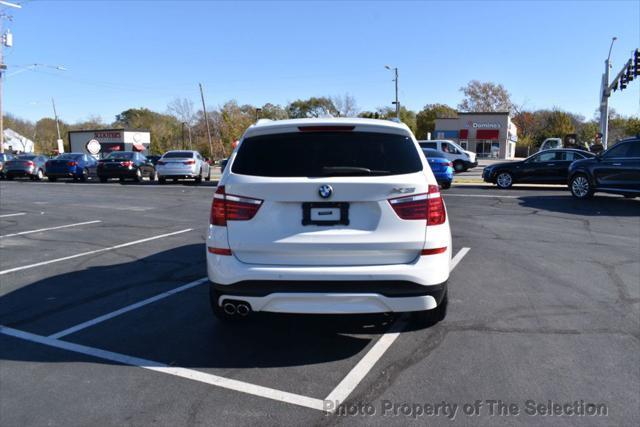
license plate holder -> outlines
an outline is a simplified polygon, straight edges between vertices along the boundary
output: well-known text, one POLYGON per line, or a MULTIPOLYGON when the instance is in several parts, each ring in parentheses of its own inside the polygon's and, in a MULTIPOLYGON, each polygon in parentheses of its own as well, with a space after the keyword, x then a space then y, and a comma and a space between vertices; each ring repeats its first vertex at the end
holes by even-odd
POLYGON ((303 215, 302 220, 302 226, 313 225, 323 226, 332 225, 349 225, 349 203, 345 202, 306 202, 302 204, 303 215), (325 216, 330 219, 325 220, 319 219, 325 216))

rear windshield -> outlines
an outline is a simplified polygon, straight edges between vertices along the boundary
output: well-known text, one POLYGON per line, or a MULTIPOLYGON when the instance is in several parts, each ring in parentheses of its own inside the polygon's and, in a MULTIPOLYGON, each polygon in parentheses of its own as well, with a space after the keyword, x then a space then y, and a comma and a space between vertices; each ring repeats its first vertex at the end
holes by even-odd
POLYGON ((83 156, 82 154, 66 153, 64 154, 62 154, 56 157, 56 159, 60 160, 69 159, 75 160, 79 159, 83 156))
POLYGON ((363 132, 298 132, 258 136, 245 139, 242 143, 232 166, 232 172, 238 174, 271 177, 365 176, 394 175, 413 173, 423 169, 416 147, 410 137, 401 135, 363 132))
POLYGON ((135 153, 131 152, 112 152, 105 158, 112 159, 133 159, 135 153))
POLYGON ((32 160, 36 158, 38 156, 32 155, 19 155, 15 158, 22 160, 32 160))
POLYGON ((167 158, 192 158, 194 153, 190 152, 168 152, 163 155, 162 158, 166 159, 167 158))
POLYGON ((426 157, 435 158, 446 158, 446 155, 443 153, 436 150, 430 149, 423 149, 424 154, 425 152, 426 157))

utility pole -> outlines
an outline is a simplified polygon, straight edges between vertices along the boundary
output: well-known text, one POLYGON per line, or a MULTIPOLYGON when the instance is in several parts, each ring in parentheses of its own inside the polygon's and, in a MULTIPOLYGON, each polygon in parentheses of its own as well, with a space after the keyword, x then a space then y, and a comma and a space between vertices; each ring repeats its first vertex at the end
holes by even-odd
POLYGON ((608 116, 609 112, 608 103, 608 99, 610 95, 609 82, 609 74, 611 66, 610 63, 610 58, 613 45, 617 38, 618 37, 613 37, 611 43, 608 56, 605 62, 605 71, 602 78, 600 111, 600 131, 602 135, 602 142, 604 149, 608 149, 608 116))
POLYGON ((190 150, 193 150, 192 139, 191 126, 189 125, 187 125, 189 141, 189 146, 190 150))
POLYGON ((185 149, 185 127, 186 123, 184 122, 181 123, 182 127, 181 138, 182 141, 181 146, 182 149, 185 149))
MULTIPOLYGON (((4 72, 6 70, 6 66, 3 61, 3 46, 11 47, 13 43, 13 38, 11 32, 4 33, 2 23, 4 19, 11 20, 11 16, 0 11, 0 36, 2 39, 0 42, 0 153, 4 153, 4 126, 3 117, 4 115, 2 102, 3 92, 2 84, 4 72)), ((21 9, 21 5, 2 0, 0 0, 0 7, 10 7, 12 8, 21 9)))
POLYGON ((392 103, 395 104, 396 114, 396 118, 399 123, 400 121, 400 105, 398 97, 398 69, 397 67, 391 68, 390 66, 386 65, 385 64, 385 68, 389 70, 393 70, 394 72, 394 77, 393 81, 395 82, 395 102, 392 103))
MULTIPOLYGON (((210 156, 213 156, 212 141, 209 122, 205 102, 203 91, 203 88, 201 83, 199 83, 199 85, 201 96, 204 116, 206 124, 208 139, 210 152, 210 156)), ((223 141, 220 141, 222 149, 223 154, 226 158, 226 151, 222 142, 223 141)))

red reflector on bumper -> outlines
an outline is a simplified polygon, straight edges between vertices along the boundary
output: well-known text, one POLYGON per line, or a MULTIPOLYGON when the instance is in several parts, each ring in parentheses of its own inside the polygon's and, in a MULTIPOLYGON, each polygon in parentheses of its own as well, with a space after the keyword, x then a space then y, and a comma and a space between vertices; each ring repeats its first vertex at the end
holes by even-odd
POLYGON ((431 255, 438 254, 446 252, 447 248, 448 247, 443 247, 439 248, 436 248, 424 249, 421 251, 421 255, 431 255))
POLYGON ((230 256, 232 253, 230 249, 208 247, 208 252, 213 254, 230 256))

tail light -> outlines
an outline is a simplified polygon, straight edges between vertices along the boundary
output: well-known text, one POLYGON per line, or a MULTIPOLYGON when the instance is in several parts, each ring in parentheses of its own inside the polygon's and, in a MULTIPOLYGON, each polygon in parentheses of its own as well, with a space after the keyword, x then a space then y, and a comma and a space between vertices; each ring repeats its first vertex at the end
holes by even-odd
POLYGON ((446 219, 446 212, 438 185, 429 185, 428 189, 428 193, 424 193, 410 196, 391 199, 389 201, 392 208, 401 219, 408 220, 426 220, 428 226, 435 225, 439 225, 444 223, 446 219))
POLYGON ((26 161, 25 164, 26 166, 31 167, 35 165, 33 161, 26 161))
POLYGON ((195 164, 195 160, 191 159, 192 160, 188 160, 184 162, 182 162, 186 165, 191 165, 195 164))
POLYGON ((166 163, 166 162, 159 160, 157 161, 157 165, 165 165, 166 163))
POLYGON ((131 161, 122 161, 124 162, 120 162, 121 167, 122 166, 129 167, 133 166, 133 162, 131 161))
POLYGON ((448 162, 446 165, 446 166, 453 167, 453 163, 452 162, 448 162))
POLYGON ((210 225, 226 226, 228 221, 246 221, 252 219, 258 211, 263 201, 258 199, 250 198, 241 196, 226 194, 224 186, 219 186, 216 191, 213 198, 210 217, 210 225))
POLYGON ((74 161, 70 161, 66 164, 69 166, 76 166, 77 164, 78 163, 74 161))

